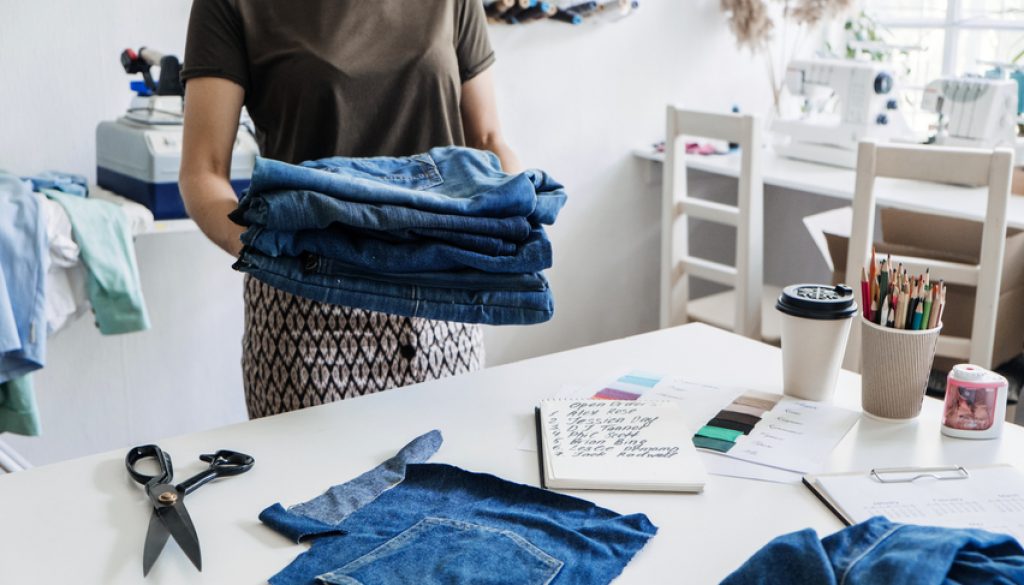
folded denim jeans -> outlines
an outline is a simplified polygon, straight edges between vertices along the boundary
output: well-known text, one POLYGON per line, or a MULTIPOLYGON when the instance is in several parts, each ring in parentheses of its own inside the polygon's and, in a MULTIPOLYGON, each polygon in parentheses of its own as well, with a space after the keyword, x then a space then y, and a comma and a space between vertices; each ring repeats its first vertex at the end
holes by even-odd
POLYGON ((825 585, 862 585, 908 583, 919 585, 937 585, 954 583, 960 585, 1018 585, 1024 582, 1024 551, 1013 537, 975 529, 963 529, 897 524, 879 515, 820 540, 814 530, 808 529, 784 535, 772 540, 723 581, 721 585, 780 585, 794 583, 811 583, 825 585))
POLYGON ((250 190, 230 217, 242 226, 258 225, 272 230, 293 231, 328 228, 337 225, 382 232, 402 233, 406 230, 432 229, 489 236, 512 242, 524 241, 530 235, 531 223, 523 216, 497 217, 477 217, 427 211, 396 205, 346 201, 339 197, 308 190, 283 190, 258 193, 250 190))
POLYGON ((458 322, 498 325, 523 325, 544 322, 551 318, 554 312, 552 295, 547 281, 540 273, 522 274, 490 274, 473 270, 428 273, 390 274, 371 272, 323 257, 308 255, 301 257, 270 257, 246 247, 233 267, 283 291, 318 302, 346 306, 397 315, 458 322))
POLYGON ((312 540, 310 549, 269 580, 272 585, 325 584, 334 585, 490 583, 516 585, 602 585, 614 579, 657 530, 644 514, 622 515, 581 499, 442 464, 419 463, 436 451, 440 438, 436 431, 418 438, 380 466, 305 503, 287 509, 276 503, 259 514, 262 522, 295 542, 312 540))
POLYGON ((532 225, 553 223, 566 199, 564 188, 541 170, 529 170, 514 175, 503 172, 494 153, 462 147, 439 147, 422 154, 405 157, 385 157, 363 158, 332 157, 294 165, 260 157, 256 159, 250 186, 232 217, 237 223, 243 221, 250 208, 290 229, 318 228, 331 214, 332 201, 398 206, 432 213, 482 218, 525 217, 532 225), (260 194, 283 190, 292 191, 310 191, 330 196, 317 206, 304 206, 305 201, 265 197, 260 194))
POLYGON ((550 242, 541 228, 535 229, 527 240, 516 247, 515 253, 508 255, 492 255, 437 241, 389 241, 350 232, 344 229, 308 230, 293 232, 268 230, 253 225, 242 235, 242 242, 263 254, 274 257, 287 256, 297 257, 307 253, 340 261, 355 266, 386 273, 441 272, 471 268, 490 273, 524 273, 537 272, 552 267, 552 252, 550 242))

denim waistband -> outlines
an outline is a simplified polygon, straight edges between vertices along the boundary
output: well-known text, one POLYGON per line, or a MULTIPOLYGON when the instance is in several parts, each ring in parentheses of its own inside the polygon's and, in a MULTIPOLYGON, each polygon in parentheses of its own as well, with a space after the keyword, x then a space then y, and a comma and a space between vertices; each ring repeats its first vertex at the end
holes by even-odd
POLYGON ((316 256, 272 258, 247 247, 233 267, 247 273, 276 288, 314 301, 358 308, 397 315, 459 322, 498 325, 523 325, 544 322, 551 318, 554 311, 552 295, 546 279, 540 274, 489 274, 477 271, 398 275, 367 273, 339 262, 316 256), (424 281, 438 286, 423 285, 424 281))
POLYGON ((361 158, 335 157, 306 162, 296 165, 257 157, 248 196, 278 190, 307 190, 358 203, 386 204, 439 213, 479 217, 525 217, 535 224, 552 224, 566 199, 564 187, 542 171, 532 169, 514 175, 503 172, 497 159, 492 153, 462 147, 440 147, 415 156, 361 158))

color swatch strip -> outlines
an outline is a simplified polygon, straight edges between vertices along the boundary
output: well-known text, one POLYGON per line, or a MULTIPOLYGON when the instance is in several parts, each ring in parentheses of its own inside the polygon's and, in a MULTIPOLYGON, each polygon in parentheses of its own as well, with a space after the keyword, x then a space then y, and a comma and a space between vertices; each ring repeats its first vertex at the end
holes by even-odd
POLYGON ((720 411, 697 432, 693 439, 695 447, 726 453, 734 446, 739 438, 750 433, 761 420, 766 412, 770 412, 781 399, 781 395, 771 394, 754 391, 748 391, 735 399, 729 406, 720 411))
POLYGON ((614 382, 594 394, 591 398, 609 400, 637 400, 648 390, 656 386, 662 379, 662 375, 633 371, 620 377, 614 382))

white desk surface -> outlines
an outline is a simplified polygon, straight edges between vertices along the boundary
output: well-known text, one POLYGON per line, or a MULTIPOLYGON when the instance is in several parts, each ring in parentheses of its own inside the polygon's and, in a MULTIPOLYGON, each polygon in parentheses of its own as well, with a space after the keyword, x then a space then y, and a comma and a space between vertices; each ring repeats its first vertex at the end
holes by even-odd
MULTIPOLYGON (((987 200, 987 190, 983 188, 971 188, 914 181, 881 178, 876 181, 876 193, 878 204, 931 214, 980 220, 984 219, 987 200)), ((852 201, 855 183, 855 174, 853 170, 797 160, 779 156, 770 148, 766 146, 762 159, 762 173, 764 184, 852 201)), ((724 155, 692 156, 687 157, 687 166, 695 170, 733 177, 738 177, 740 157, 737 152, 724 155)), ((1011 194, 1008 211, 1008 227, 1024 230, 1024 196, 1011 194)), ((639 158, 662 163, 665 156, 650 149, 637 149, 632 153, 639 158)))
MULTIPOLYGON (((467 375, 162 441, 159 445, 172 455, 178 481, 202 469, 198 454, 226 447, 254 455, 257 464, 249 473, 205 486, 187 498, 203 549, 204 571, 197 574, 177 545, 169 543, 145 583, 262 583, 304 550, 259 523, 258 512, 277 501, 287 505, 303 501, 377 464, 418 434, 437 427, 446 440, 434 460, 537 485, 537 455, 516 449, 523 437, 533 430, 533 405, 566 384, 586 382, 620 368, 634 368, 779 392, 781 388, 780 350, 703 325, 693 324, 502 366, 467 375)), ((123 465, 125 449, 0 477, 0 583, 141 583, 141 555, 150 509, 141 487, 129 480, 123 465)), ((702 495, 613 492, 571 492, 621 513, 645 512, 660 530, 623 573, 617 583, 717 583, 774 536, 813 526, 823 536, 841 528, 841 523, 804 486, 711 476, 702 495)), ((875 466, 967 464, 1019 461, 1024 445, 1024 429, 1010 424, 1001 439, 979 442, 942 437, 938 427, 940 402, 928 398, 921 418, 901 425, 861 418, 830 458, 829 470, 868 469, 875 466)), ((837 402, 859 408, 859 380, 856 374, 841 372, 837 402)))

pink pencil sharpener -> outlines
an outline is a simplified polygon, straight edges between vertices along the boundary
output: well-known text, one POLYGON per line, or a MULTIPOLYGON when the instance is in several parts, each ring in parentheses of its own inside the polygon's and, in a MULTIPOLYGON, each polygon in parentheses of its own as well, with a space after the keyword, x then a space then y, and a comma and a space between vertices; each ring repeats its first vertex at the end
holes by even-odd
POLYGON ((952 437, 974 439, 988 439, 998 437, 1001 433, 1006 412, 1008 383, 1005 377, 981 367, 969 364, 955 365, 948 375, 943 414, 942 434, 952 437))

